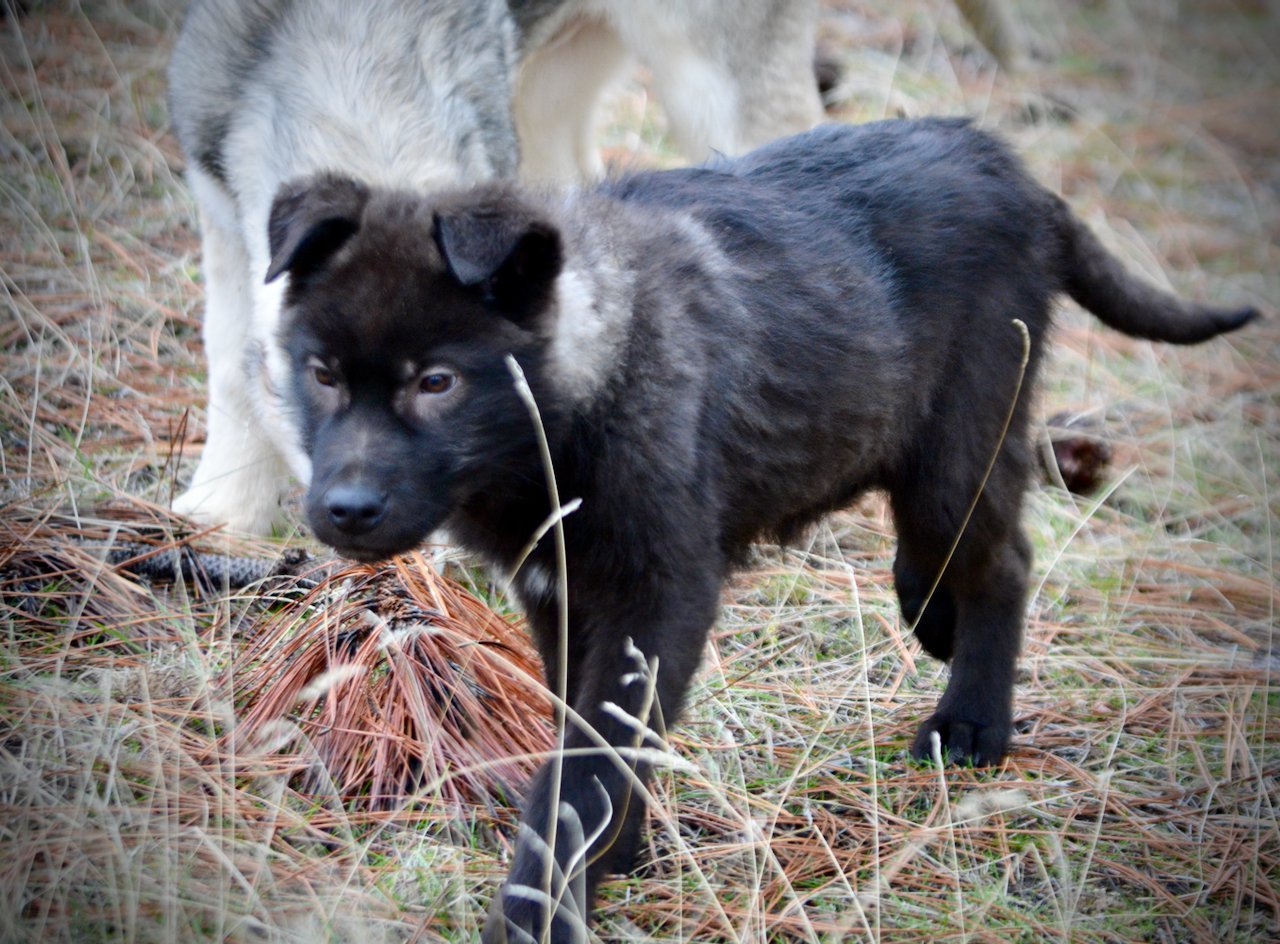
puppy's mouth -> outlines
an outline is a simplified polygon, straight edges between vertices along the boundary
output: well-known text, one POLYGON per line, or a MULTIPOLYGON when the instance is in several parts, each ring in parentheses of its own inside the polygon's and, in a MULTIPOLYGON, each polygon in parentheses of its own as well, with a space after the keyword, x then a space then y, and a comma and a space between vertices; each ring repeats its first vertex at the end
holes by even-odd
POLYGON ((376 564, 415 550, 422 544, 422 540, 380 541, 370 536, 367 540, 354 539, 347 535, 335 534, 332 528, 317 529, 313 525, 313 530, 318 538, 330 547, 339 556, 364 564, 376 564))
POLYGON ((340 556, 364 564, 376 564, 390 559, 400 554, 412 550, 413 546, 389 550, 373 548, 366 548, 355 546, 341 546, 331 544, 332 549, 340 556))

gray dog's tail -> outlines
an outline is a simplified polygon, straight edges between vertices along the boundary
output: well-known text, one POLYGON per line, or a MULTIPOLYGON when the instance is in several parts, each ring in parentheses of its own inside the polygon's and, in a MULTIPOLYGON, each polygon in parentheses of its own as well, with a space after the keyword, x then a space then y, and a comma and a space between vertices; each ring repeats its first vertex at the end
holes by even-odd
POLYGON ((1180 344, 1197 343, 1242 326, 1260 315, 1256 307, 1220 308, 1185 301, 1136 277, 1102 245, 1095 235, 1075 216, 1063 201, 1055 196, 1062 250, 1063 289, 1077 302, 1109 326, 1134 337, 1180 344))

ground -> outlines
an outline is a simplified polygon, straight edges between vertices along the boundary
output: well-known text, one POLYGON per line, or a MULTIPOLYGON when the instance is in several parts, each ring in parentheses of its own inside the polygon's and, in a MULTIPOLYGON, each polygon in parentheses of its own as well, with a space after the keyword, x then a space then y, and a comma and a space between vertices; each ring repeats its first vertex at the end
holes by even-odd
MULTIPOLYGON (((909 736, 943 688, 946 669, 919 651, 896 612, 891 589, 892 525, 874 496, 790 549, 761 548, 754 566, 733 581, 685 722, 672 737, 673 768, 657 778, 644 866, 603 889, 599 938, 611 941, 1267 941, 1280 934, 1280 656, 1275 649, 1280 395, 1280 130, 1280 11, 1269 0, 1030 0, 1016 5, 1025 63, 1014 73, 999 69, 944 0, 826 0, 821 40, 843 75, 830 97, 834 120, 965 113, 1004 135, 1134 269, 1191 297, 1262 306, 1271 320, 1191 350, 1128 341, 1064 306, 1040 396, 1039 415, 1085 414, 1113 454, 1096 492, 1076 496, 1048 478, 1030 493, 1027 523, 1037 553, 1011 756, 998 770, 939 770, 907 760, 909 736)), ((208 580, 130 576, 105 549, 110 542, 180 543, 273 562, 285 551, 319 553, 302 530, 254 543, 195 533, 164 511, 202 443, 199 257, 194 211, 165 109, 163 66, 176 29, 175 6, 156 0, 1 5, 0 192, 0 939, 7 941, 469 940, 503 871, 521 776, 549 741, 536 667, 503 592, 464 561, 438 576, 417 556, 381 570, 289 571, 233 590, 205 559, 208 580)), ((672 163, 659 111, 638 75, 611 107, 602 141, 615 162, 672 163)))

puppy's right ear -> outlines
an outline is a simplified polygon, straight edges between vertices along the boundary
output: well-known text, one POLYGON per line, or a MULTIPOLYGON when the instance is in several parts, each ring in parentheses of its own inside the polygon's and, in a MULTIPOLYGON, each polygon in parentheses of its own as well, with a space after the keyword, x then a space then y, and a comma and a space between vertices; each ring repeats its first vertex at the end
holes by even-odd
POLYGON ((264 281, 271 282, 285 272, 297 279, 319 270, 359 229, 361 215, 369 197, 368 187, 354 180, 336 175, 322 175, 283 185, 274 199, 269 217, 268 234, 271 259, 264 281))

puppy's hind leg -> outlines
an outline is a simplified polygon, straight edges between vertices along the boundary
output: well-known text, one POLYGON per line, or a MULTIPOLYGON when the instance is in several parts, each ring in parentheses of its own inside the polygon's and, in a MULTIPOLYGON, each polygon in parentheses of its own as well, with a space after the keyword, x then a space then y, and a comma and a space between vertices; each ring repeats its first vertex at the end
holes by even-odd
POLYGON ((1009 443, 984 484, 982 462, 975 461, 937 472, 927 480, 893 489, 892 498, 900 545, 894 575, 905 619, 916 624, 916 632, 928 652, 951 663, 950 680, 934 714, 921 726, 910 749, 916 758, 932 757, 932 735, 937 732, 944 753, 953 763, 994 764, 1002 759, 1012 735, 1013 691, 1021 639, 1031 552, 1017 522, 1025 478, 1019 448, 1009 443), (982 493, 970 512, 966 507, 981 487, 982 493))
POLYGON ((936 579, 940 571, 940 560, 936 554, 920 556, 904 542, 900 541, 894 564, 894 582, 904 620, 909 625, 925 650, 933 657, 943 661, 949 661, 953 655, 956 617, 955 602, 949 589, 936 579))
POLYGON ((521 153, 520 175, 524 181, 538 183, 563 183, 600 177, 604 170, 595 142, 595 128, 600 100, 607 87, 620 77, 633 62, 618 36, 610 26, 598 20, 580 20, 569 24, 565 31, 542 48, 531 52, 522 64, 515 91, 513 111, 521 153))
POLYGON ((995 548, 985 566, 966 574, 962 580, 946 580, 955 601, 955 625, 951 658, 951 677, 933 715, 919 729, 910 750, 915 757, 925 759, 932 757, 932 734, 938 734, 943 752, 952 763, 971 763, 981 766, 999 763, 1007 749, 1012 733, 1013 694, 1017 659, 1021 643, 1030 555, 1028 545, 1019 533, 995 548))
POLYGON ((231 196, 196 166, 189 172, 200 209, 205 296, 204 339, 208 370, 207 440, 188 489, 174 500, 174 510, 203 524, 224 525, 237 532, 267 534, 280 513, 279 496, 288 475, 288 465, 257 418, 252 392, 259 387, 247 375, 247 362, 253 348, 252 335, 253 308, 249 258, 231 196))

